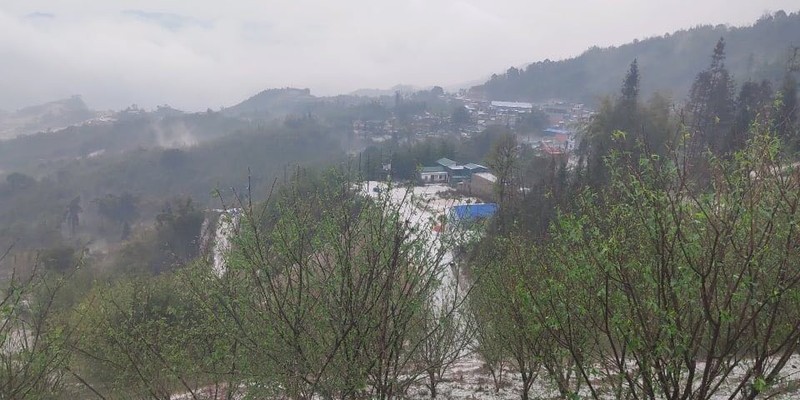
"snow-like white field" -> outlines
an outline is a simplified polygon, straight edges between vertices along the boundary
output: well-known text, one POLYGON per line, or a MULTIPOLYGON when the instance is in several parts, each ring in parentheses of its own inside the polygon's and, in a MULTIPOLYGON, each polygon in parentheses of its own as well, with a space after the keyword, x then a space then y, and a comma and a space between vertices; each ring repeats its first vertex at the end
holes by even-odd
MULTIPOLYGON (((425 236, 431 249, 441 249, 443 253, 440 262, 444 266, 450 266, 453 260, 452 248, 454 244, 453 234, 443 232, 439 217, 447 214, 450 208, 457 205, 479 203, 478 199, 459 195, 451 187, 444 185, 432 185, 408 187, 389 187, 386 183, 370 181, 365 184, 363 191, 372 197, 377 198, 388 193, 389 199, 396 205, 401 206, 401 213, 416 228, 422 230, 432 230, 431 234, 425 236), (443 236, 449 234, 451 236, 447 238, 443 236)), ((454 288, 455 271, 448 267, 445 274, 441 278, 440 290, 436 295, 437 299, 442 303, 448 296, 447 290, 454 288)))
MULTIPOLYGON (((520 399, 522 384, 519 374, 506 365, 499 390, 495 391, 495 384, 488 370, 482 361, 475 354, 466 354, 460 360, 452 365, 437 389, 439 399, 500 400, 520 399)), ((473 204, 480 201, 474 198, 462 197, 455 194, 449 186, 433 185, 409 188, 405 187, 394 187, 389 189, 387 184, 373 181, 364 184, 362 191, 375 199, 386 194, 395 205, 402 205, 401 211, 406 219, 420 229, 431 229, 436 226, 440 215, 447 215, 449 208, 461 204, 473 204)), ((548 381, 542 370, 529 391, 529 399, 558 399, 559 395, 556 387, 548 381)), ((795 355, 788 361, 781 378, 782 384, 794 388, 800 387, 800 356, 795 355)), ((430 392, 421 382, 409 388, 406 398, 417 400, 430 399, 430 392)), ((733 388, 733 381, 744 372, 741 368, 732 374, 730 383, 722 385, 719 392, 711 398, 717 400, 728 399, 733 388)), ((446 246, 441 236, 448 234, 435 231, 426 236, 432 246, 446 246)), ((794 389, 791 393, 770 397, 770 399, 800 399, 800 389, 794 389)), ((446 268, 447 273, 442 278, 442 288, 449 287, 455 277, 452 269, 446 268)), ((446 248, 441 260, 442 264, 450 264, 453 259, 453 253, 446 248)), ((188 393, 171 397, 176 400, 187 400, 192 398, 188 393)), ((584 388, 581 392, 582 398, 590 398, 588 391, 584 388)), ((198 398, 211 399, 214 397, 201 394, 198 398)), ((440 299, 446 294, 437 294, 440 299)))

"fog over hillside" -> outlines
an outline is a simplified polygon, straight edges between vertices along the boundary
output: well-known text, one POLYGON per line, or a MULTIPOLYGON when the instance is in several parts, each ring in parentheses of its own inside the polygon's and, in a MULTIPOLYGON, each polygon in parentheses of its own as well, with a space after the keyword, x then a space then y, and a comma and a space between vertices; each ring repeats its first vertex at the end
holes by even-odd
POLYGON ((593 45, 609 46, 702 24, 747 24, 769 10, 797 8, 796 0, 727 0, 642 2, 637 0, 616 1, 613 8, 600 1, 547 2, 471 0, 418 1, 381 3, 365 0, 330 2, 294 1, 289 3, 251 0, 231 2, 221 8, 218 2, 93 1, 74 3, 37 0, 0 4, 0 52, 3 56, 4 71, 0 78, 0 109, 13 110, 81 93, 91 109, 120 109, 134 103, 149 109, 165 103, 184 110, 197 111, 231 105, 261 89, 272 87, 306 87, 321 95, 348 93, 361 88, 389 88, 401 82, 421 87, 444 86, 477 80, 508 67, 545 59, 556 60, 576 55, 593 45))

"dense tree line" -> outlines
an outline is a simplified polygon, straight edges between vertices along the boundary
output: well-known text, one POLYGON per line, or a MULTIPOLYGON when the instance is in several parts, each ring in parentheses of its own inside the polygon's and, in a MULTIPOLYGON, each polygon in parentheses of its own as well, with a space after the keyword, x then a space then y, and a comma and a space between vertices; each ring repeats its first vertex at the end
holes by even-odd
POLYGON ((763 17, 751 26, 733 28, 721 25, 715 26, 703 26, 642 40, 616 47, 603 48, 593 47, 577 57, 561 61, 546 60, 532 63, 522 69, 513 67, 501 74, 497 74, 484 84, 472 89, 492 99, 516 100, 545 100, 556 98, 580 102, 593 103, 600 97, 615 90, 626 65, 636 57, 639 61, 639 66, 644 73, 642 84, 643 94, 648 96, 657 92, 666 92, 676 97, 690 91, 695 73, 704 67, 707 50, 721 37, 725 37, 729 45, 729 67, 732 75, 743 81, 751 80, 757 82, 765 79, 775 83, 782 79, 787 60, 793 55, 789 46, 798 44, 788 39, 800 36, 800 13, 779 11, 763 17))
POLYGON ((388 399, 405 396, 411 384, 424 379, 434 395, 444 372, 462 353, 471 340, 471 321, 462 311, 469 288, 457 281, 443 279, 452 266, 442 261, 449 244, 434 237, 425 226, 411 227, 403 210, 410 197, 400 205, 385 195, 369 201, 346 175, 334 171, 325 174, 299 173, 265 204, 236 203, 245 210, 234 250, 227 257, 227 273, 219 278, 201 261, 154 277, 142 276, 95 285, 60 322, 77 330, 75 339, 64 345, 63 351, 72 356, 69 362, 58 364, 60 371, 70 371, 72 387, 64 392, 115 398, 129 396, 164 399, 179 392, 191 397, 236 398, 246 392, 250 396, 280 395, 295 398, 361 398, 365 396, 388 399))
POLYGON ((795 311, 800 279, 795 270, 797 205, 800 181, 796 168, 796 109, 784 104, 797 102, 793 71, 787 70, 782 90, 773 94, 769 82, 746 83, 734 97, 734 83, 725 66, 725 41, 719 40, 709 66, 698 74, 685 108, 674 113, 666 99, 658 95, 645 105, 639 98, 639 62, 632 62, 618 96, 606 99, 584 135, 575 167, 516 154, 513 138, 497 143, 492 153, 496 171, 505 177, 501 211, 492 230, 469 256, 472 275, 480 277, 469 303, 477 324, 477 351, 495 372, 510 364, 523 381, 523 399, 536 378, 547 380, 562 397, 621 398, 709 398, 720 395, 745 398, 769 397, 792 387, 784 371, 797 350, 799 330, 795 311), (551 166, 537 181, 525 180, 522 172, 535 162, 551 166))
POLYGON ((762 133, 731 161, 712 161, 713 190, 698 190, 691 181, 691 174, 677 158, 658 158, 654 155, 641 156, 638 172, 621 158, 610 158, 611 182, 602 190, 587 188, 577 191, 570 210, 553 219, 544 242, 515 231, 489 237, 470 263, 480 276, 472 301, 477 323, 492 334, 486 360, 510 360, 528 386, 541 370, 541 377, 554 384, 561 396, 636 398, 708 398, 721 393, 733 397, 755 398, 786 389, 782 371, 797 350, 798 327, 796 311, 800 277, 792 266, 797 255, 796 234, 798 176, 778 150, 776 137, 762 133))
POLYGON ((216 188, 228 193, 232 187, 241 190, 246 184, 249 168, 257 196, 264 196, 276 178, 281 180, 295 164, 321 165, 341 160, 344 154, 338 137, 318 121, 307 121, 294 127, 284 125, 259 127, 186 148, 143 148, 120 153, 105 153, 96 157, 71 159, 40 176, 21 172, 10 172, 0 184, 0 242, 5 243, 16 242, 18 251, 55 246, 62 241, 75 242, 69 245, 78 245, 99 239, 115 242, 129 238, 139 224, 148 225, 154 222, 164 203, 178 197, 191 197, 200 209, 220 205, 212 193, 216 188))

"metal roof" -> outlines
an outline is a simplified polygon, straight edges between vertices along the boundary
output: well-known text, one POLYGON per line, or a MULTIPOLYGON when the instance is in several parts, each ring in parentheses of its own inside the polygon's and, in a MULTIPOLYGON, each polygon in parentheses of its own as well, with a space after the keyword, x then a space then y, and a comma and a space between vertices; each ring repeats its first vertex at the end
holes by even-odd
POLYGON ((437 159, 436 163, 443 166, 448 167, 455 166, 457 163, 454 161, 447 158, 442 158, 438 160, 437 159))
POLYGON ((555 128, 548 128, 544 130, 544 133, 552 135, 560 134, 564 134, 569 135, 571 132, 567 130, 555 128))
POLYGON ((446 172, 445 168, 441 166, 432 166, 430 167, 422 167, 421 172, 422 173, 431 173, 442 172, 446 172))
POLYGON ((480 173, 476 173, 472 175, 475 176, 480 177, 488 181, 493 183, 497 181, 497 177, 493 174, 488 172, 484 172, 480 173))
POLYGON ((533 108, 533 104, 525 102, 498 101, 492 101, 491 104, 494 107, 510 108, 531 109, 533 108))

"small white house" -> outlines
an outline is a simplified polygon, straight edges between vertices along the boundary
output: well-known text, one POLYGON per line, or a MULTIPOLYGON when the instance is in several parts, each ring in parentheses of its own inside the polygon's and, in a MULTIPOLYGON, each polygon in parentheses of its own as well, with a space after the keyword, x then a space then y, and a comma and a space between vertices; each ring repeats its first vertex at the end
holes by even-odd
POLYGON ((420 172, 420 177, 421 181, 426 184, 448 183, 448 172, 444 167, 440 166, 435 166, 433 167, 423 167, 420 172))

